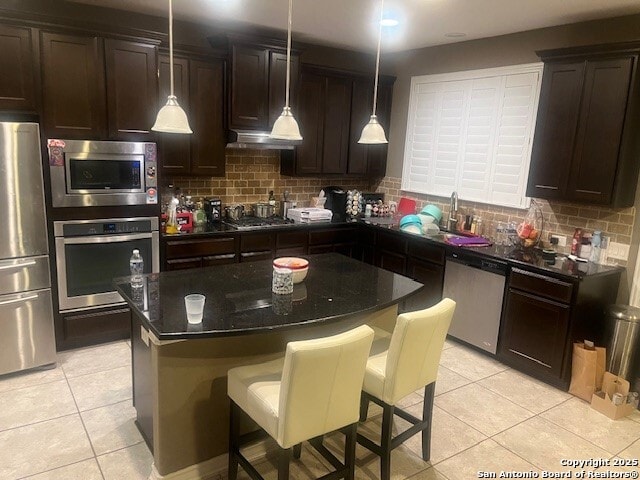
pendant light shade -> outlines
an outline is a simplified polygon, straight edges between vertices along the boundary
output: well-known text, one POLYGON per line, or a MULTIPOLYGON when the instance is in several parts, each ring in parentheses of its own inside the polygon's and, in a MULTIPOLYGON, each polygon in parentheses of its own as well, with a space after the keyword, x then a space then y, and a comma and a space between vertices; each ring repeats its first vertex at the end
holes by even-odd
POLYGON ((358 143, 365 144, 384 144, 388 143, 383 127, 378 123, 376 115, 372 115, 368 123, 364 127, 362 131, 360 139, 359 138, 358 143))
POLYGON ((372 114, 368 123, 364 126, 358 143, 363 144, 384 144, 388 143, 383 127, 378 123, 376 114, 379 68, 381 45, 382 25, 384 5, 384 0, 381 0, 380 13, 379 33, 377 49, 373 99, 373 105, 372 114))
POLYGON ((167 102, 160 110, 157 115, 155 123, 152 128, 153 131, 168 133, 187 134, 193 133, 190 128, 186 114, 182 108, 178 105, 177 98, 173 95, 169 95, 167 102))
POLYGON ((303 139, 300 133, 298 124, 292 113, 289 105, 290 83, 290 57, 292 29, 292 5, 293 1, 289 0, 288 21, 287 55, 286 72, 286 80, 285 103, 282 114, 276 121, 270 134, 270 138, 292 141, 300 141, 303 139))
POLYGON ((169 54, 170 62, 170 94, 165 105, 160 110, 157 115, 155 123, 151 129, 158 132, 182 134, 192 134, 186 114, 180 106, 174 93, 173 45, 173 25, 172 0, 169 0, 169 46, 170 50, 169 54))

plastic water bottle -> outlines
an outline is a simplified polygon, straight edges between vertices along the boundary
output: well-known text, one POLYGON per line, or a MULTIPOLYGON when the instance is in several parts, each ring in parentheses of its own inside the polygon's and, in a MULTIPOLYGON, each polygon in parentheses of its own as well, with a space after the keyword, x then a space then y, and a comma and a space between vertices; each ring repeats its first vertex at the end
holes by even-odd
POLYGON ((138 249, 134 249, 131 256, 130 261, 131 282, 131 286, 135 288, 142 287, 143 285, 142 278, 144 267, 144 262, 142 257, 138 249))

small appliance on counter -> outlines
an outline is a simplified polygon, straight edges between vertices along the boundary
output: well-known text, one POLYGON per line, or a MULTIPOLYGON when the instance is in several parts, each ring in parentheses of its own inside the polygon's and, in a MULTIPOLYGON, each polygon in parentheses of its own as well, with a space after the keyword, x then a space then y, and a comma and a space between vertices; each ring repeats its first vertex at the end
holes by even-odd
POLYGON ((220 198, 205 198, 203 203, 203 207, 206 215, 207 221, 210 224, 221 221, 222 205, 220 198))
POLYGON ((346 221, 346 212, 347 192, 340 187, 334 186, 323 187, 324 194, 327 199, 325 203, 324 208, 332 212, 334 221, 346 221))

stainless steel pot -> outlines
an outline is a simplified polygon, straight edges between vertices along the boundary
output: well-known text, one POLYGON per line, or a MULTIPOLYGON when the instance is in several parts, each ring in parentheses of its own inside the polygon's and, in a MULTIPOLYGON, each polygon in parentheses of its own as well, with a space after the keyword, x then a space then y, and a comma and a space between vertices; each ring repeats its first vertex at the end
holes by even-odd
POLYGON ((253 205, 253 212, 254 216, 261 218, 267 218, 275 215, 275 206, 268 203, 257 203, 253 205))
POLYGON ((225 211, 225 215, 227 219, 232 220, 239 220, 244 214, 244 205, 240 204, 236 205, 225 206, 225 211))

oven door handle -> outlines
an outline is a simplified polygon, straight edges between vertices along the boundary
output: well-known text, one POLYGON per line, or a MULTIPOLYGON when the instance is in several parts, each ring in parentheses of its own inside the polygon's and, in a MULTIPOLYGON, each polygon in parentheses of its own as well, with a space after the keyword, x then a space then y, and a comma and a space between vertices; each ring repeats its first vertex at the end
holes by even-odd
POLYGON ((17 297, 12 299, 1 301, 0 302, 0 306, 16 303, 24 302, 38 298, 39 295, 36 293, 27 296, 21 297, 17 297))
POLYGON ((123 235, 105 236, 64 238, 63 240, 65 245, 84 244, 96 244, 109 243, 124 242, 141 239, 149 239, 153 238, 153 233, 143 233, 139 234, 131 234, 123 235))

